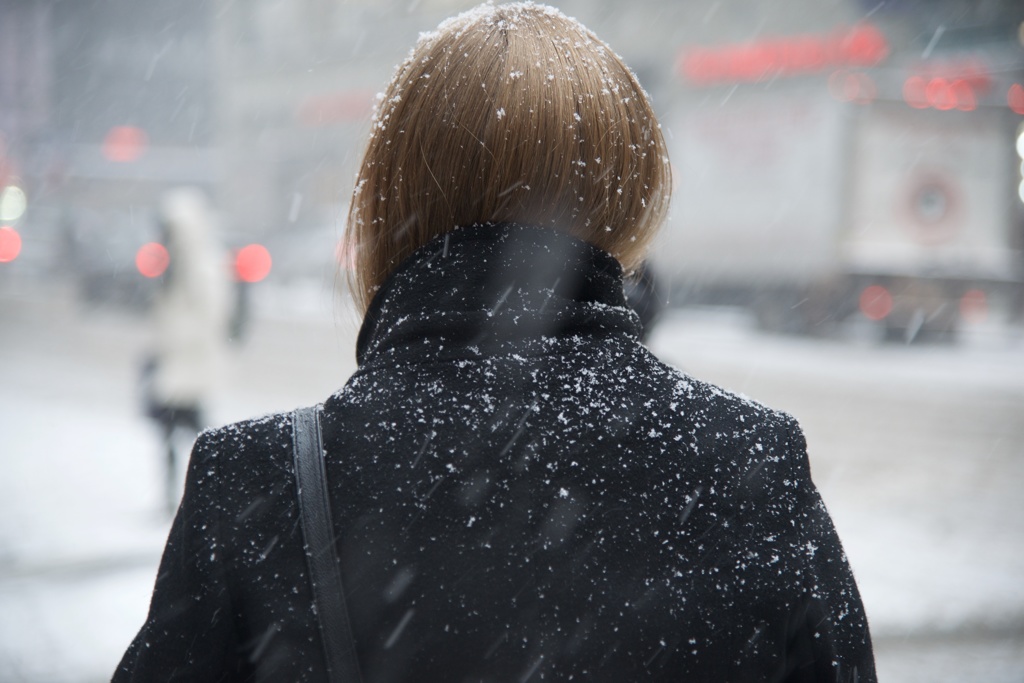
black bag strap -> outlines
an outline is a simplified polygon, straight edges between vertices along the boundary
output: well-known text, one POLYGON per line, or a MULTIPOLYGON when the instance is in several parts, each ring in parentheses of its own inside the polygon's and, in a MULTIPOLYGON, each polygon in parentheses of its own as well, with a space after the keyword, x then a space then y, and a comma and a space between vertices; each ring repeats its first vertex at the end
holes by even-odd
POLYGON ((361 679, 347 608, 336 549, 326 480, 319 412, 316 406, 296 409, 293 415, 293 433, 294 459, 300 516, 310 577, 314 598, 315 612, 323 642, 329 680, 335 683, 359 683, 361 679))

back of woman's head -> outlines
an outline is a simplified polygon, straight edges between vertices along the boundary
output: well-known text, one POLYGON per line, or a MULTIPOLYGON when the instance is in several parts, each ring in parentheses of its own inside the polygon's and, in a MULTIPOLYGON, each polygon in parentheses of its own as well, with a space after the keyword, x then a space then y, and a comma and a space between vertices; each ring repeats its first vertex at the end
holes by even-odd
POLYGON ((442 23, 435 32, 422 36, 389 84, 374 118, 372 134, 360 168, 349 214, 347 241, 355 249, 354 294, 363 307, 394 268, 421 245, 455 227, 485 222, 509 222, 554 227, 610 252, 628 269, 638 264, 667 211, 671 180, 664 140, 645 93, 620 58, 584 26, 553 9, 529 2, 504 5, 483 5, 442 23))

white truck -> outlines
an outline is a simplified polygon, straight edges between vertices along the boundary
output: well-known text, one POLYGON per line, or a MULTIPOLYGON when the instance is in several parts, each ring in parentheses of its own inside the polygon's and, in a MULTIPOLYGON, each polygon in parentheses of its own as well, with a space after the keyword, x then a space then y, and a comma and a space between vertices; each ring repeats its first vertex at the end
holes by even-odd
POLYGON ((822 333, 854 314, 878 321, 889 337, 909 339, 929 335, 951 335, 961 322, 982 319, 993 307, 1019 315, 1022 298, 1022 209, 1017 189, 1021 159, 1014 150, 1018 118, 1000 106, 964 111, 921 110, 900 101, 876 101, 862 106, 841 102, 811 90, 774 93, 764 87, 749 87, 681 110, 666 126, 676 186, 671 220, 654 252, 654 267, 673 293, 674 302, 720 303, 749 306, 765 328, 822 333))

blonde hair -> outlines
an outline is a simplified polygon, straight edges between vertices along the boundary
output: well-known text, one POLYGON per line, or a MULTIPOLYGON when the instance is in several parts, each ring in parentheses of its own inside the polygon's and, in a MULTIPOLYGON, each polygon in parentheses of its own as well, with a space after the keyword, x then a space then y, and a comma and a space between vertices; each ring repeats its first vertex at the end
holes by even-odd
POLYGON ((400 262, 429 240, 456 227, 479 223, 506 222, 555 227, 609 252, 629 270, 637 265, 667 212, 672 184, 665 142, 645 92, 623 61, 583 25, 551 8, 530 3, 483 5, 442 23, 435 32, 423 35, 395 74, 375 112, 372 133, 359 170, 348 216, 346 241, 355 254, 350 277, 355 298, 365 311, 374 293, 400 262))

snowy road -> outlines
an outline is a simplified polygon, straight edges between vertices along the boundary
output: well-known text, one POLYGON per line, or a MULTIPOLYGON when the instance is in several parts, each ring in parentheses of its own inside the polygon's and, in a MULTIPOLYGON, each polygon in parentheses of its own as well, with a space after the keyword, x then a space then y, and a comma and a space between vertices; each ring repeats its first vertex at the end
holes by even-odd
MULTIPOLYGON (((866 342, 808 340, 768 337, 750 330, 743 319, 717 313, 690 312, 667 319, 651 342, 657 354, 691 373, 795 414, 806 430, 815 476, 847 547, 872 622, 882 681, 1021 683, 1024 679, 1024 459, 1024 338, 999 329, 979 330, 960 347, 878 347, 866 342)), ((136 366, 148 343, 140 320, 115 312, 81 312, 62 298, 40 303, 0 298, 0 682, 81 682, 106 680, 144 616, 168 520, 160 513, 158 451, 154 433, 138 412, 134 387, 136 366)), ((256 325, 249 343, 235 353, 228 386, 211 408, 213 423, 319 401, 343 382, 354 366, 351 317, 336 322, 327 303, 299 313, 285 303, 256 325)))

